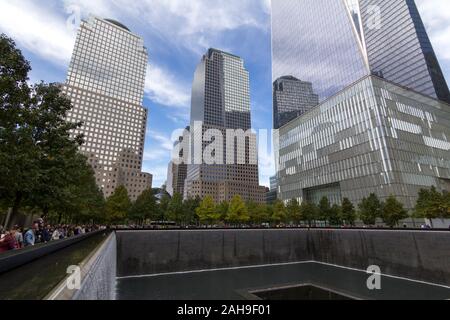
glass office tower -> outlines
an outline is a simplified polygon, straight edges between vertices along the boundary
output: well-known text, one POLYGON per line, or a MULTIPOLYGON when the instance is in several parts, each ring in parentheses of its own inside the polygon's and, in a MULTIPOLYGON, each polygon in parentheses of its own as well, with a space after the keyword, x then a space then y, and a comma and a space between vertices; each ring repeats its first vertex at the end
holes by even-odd
POLYGON ((441 190, 450 190, 450 109, 448 104, 392 83, 374 76, 368 76, 341 91, 304 115, 292 121, 280 129, 280 138, 279 197, 285 201, 295 198, 301 201, 305 200, 318 203, 323 196, 327 196, 331 203, 340 204, 344 196, 356 204, 371 193, 377 194, 382 201, 393 194, 409 209, 414 208, 420 188, 435 186, 441 190))
POLYGON ((240 129, 244 131, 251 129, 249 74, 245 68, 243 60, 239 57, 216 49, 209 49, 196 69, 192 90, 191 115, 191 122, 190 129, 192 134, 191 143, 195 144, 200 135, 200 146, 193 145, 190 153, 193 162, 188 165, 187 176, 184 190, 185 198, 198 196, 202 198, 208 195, 213 196, 217 202, 228 201, 235 195, 240 195, 246 200, 251 200, 261 203, 265 201, 265 188, 259 186, 259 181, 257 159, 256 136, 253 132, 247 136, 244 149, 236 148, 232 140, 232 146, 228 145, 226 133, 227 129, 240 129), (200 147, 200 158, 208 144, 202 140, 208 130, 214 130, 220 132, 223 138, 223 163, 206 163, 201 159, 199 164, 196 160, 197 155, 196 148, 200 147), (233 165, 228 162, 229 158, 237 160, 233 165), (237 159, 242 159, 244 163, 239 163, 237 159), (256 159, 255 164, 250 160, 256 159))
POLYGON ((292 76, 285 76, 276 80, 273 85, 273 103, 274 129, 278 129, 282 126, 299 116, 303 114, 319 103, 318 95, 314 93, 311 83, 302 81, 292 76))
POLYGON ((335 94, 348 85, 369 74, 375 74, 429 96, 450 103, 450 93, 420 16, 413 0, 272 0, 273 80, 288 74, 311 83, 322 101, 335 94))
POLYGON ((118 186, 123 185, 127 188, 130 198, 134 201, 145 190, 151 188, 152 175, 141 172, 147 121, 147 111, 142 105, 148 56, 143 40, 118 21, 90 17, 88 21, 83 21, 78 32, 64 90, 73 103, 73 109, 68 113, 67 120, 74 122, 83 122, 82 128, 75 130, 73 134, 85 134, 85 142, 80 151, 86 155, 95 172, 97 183, 102 189, 106 197, 110 196, 118 186))

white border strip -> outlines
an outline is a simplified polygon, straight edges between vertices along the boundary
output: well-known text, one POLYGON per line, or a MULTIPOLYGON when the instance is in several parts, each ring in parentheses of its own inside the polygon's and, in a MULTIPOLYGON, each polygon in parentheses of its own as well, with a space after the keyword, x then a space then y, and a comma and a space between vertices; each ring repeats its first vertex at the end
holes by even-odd
MULTIPOLYGON (((115 278, 118 280, 135 279, 144 278, 148 278, 164 276, 175 275, 191 274, 224 271, 250 269, 263 268, 267 267, 278 266, 299 265, 312 263, 313 264, 318 264, 343 269, 360 272, 367 273, 366 271, 359 269, 348 267, 331 264, 311 260, 307 261, 284 263, 258 265, 235 267, 210 269, 198 270, 165 273, 153 274, 119 277, 115 278)), ((390 275, 384 274, 380 275, 384 277, 402 280, 417 283, 448 289, 450 289, 450 286, 432 283, 424 281, 416 280, 404 277, 390 275)))

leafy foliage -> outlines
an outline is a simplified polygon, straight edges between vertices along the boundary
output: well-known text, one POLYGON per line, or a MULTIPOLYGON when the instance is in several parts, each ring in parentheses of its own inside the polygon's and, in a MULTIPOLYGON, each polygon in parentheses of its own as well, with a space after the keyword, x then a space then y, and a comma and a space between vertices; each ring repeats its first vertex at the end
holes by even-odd
POLYGON ((348 198, 344 198, 342 202, 341 213, 341 218, 345 223, 349 225, 354 226, 357 216, 356 211, 353 204, 352 203, 348 198))
POLYGON ((158 220, 159 216, 159 209, 157 204, 157 200, 154 193, 152 189, 148 189, 143 192, 137 199, 133 204, 130 211, 129 218, 134 221, 143 224, 147 220, 158 220))
POLYGON ((119 186, 111 196, 107 199, 106 204, 106 220, 112 224, 119 224, 124 222, 127 218, 132 205, 127 192, 126 188, 123 186, 119 186))
POLYGON ((363 198, 363 199, 359 205, 359 214, 362 221, 367 225, 374 225, 376 224, 376 220, 378 217, 382 217, 382 204, 376 195, 372 193, 368 198, 363 198))
POLYGON ((320 216, 320 212, 318 206, 313 203, 307 201, 303 201, 300 208, 301 216, 304 221, 308 222, 309 227, 310 226, 312 225, 314 221, 318 220, 320 216))
POLYGON ((169 220, 177 223, 180 224, 183 222, 183 199, 181 194, 177 193, 175 193, 170 202, 168 206, 167 215, 167 216, 169 220))
POLYGON ((206 196, 201 202, 199 206, 196 210, 196 213, 201 223, 211 223, 217 220, 220 216, 220 214, 218 214, 216 210, 216 206, 214 200, 211 196, 206 196))
POLYGON ((441 194, 434 186, 429 189, 420 189, 419 194, 415 209, 414 215, 419 218, 433 219, 440 218, 444 218, 449 217, 450 207, 450 197, 447 191, 441 194))
POLYGON ((285 205, 281 200, 277 199, 274 203, 273 206, 272 221, 276 223, 281 223, 286 221, 287 215, 287 211, 285 205))
POLYGON ((249 221, 250 219, 249 213, 245 203, 239 195, 235 195, 232 199, 228 208, 227 221, 233 223, 245 223, 249 221))
POLYGON ((78 148, 83 142, 83 136, 71 137, 70 132, 83 124, 79 123, 69 123, 65 120, 67 112, 72 108, 71 103, 61 92, 59 85, 41 83, 30 87, 27 82, 30 66, 12 40, 1 34, 0 39, 0 177, 0 198, 3 205, 12 208, 13 219, 19 212, 20 208, 25 206, 32 209, 38 209, 45 215, 58 215, 60 220, 64 217, 73 221, 81 221, 92 220, 99 221, 103 219, 103 197, 95 184, 93 172, 86 163, 86 158, 78 154, 78 148))
POLYGON ((301 213, 300 206, 297 199, 293 199, 289 201, 286 207, 287 215, 287 219, 290 223, 291 222, 298 224, 301 220, 301 213))
POLYGON ((398 201, 392 194, 386 201, 383 207, 382 219, 388 226, 393 228, 394 227, 402 220, 407 218, 408 217, 408 213, 407 212, 404 208, 403 204, 398 201))

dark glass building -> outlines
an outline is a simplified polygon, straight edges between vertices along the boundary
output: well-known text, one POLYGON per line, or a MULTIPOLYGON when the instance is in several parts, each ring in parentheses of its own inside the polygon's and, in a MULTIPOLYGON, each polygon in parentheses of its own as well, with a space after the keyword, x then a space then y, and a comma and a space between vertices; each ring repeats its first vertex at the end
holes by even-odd
POLYGON ((276 80, 273 85, 274 129, 278 129, 292 120, 308 111, 313 107, 319 104, 319 99, 318 95, 314 93, 313 88, 311 83, 302 81, 292 76, 285 76, 276 80))
POLYGON ((416 6, 413 0, 272 0, 273 79, 289 74, 305 81, 311 82, 321 101, 337 93, 345 87, 367 75, 374 74, 434 98, 450 103, 450 95, 448 87, 416 6))
POLYGON ((256 135, 252 132, 245 136, 245 148, 238 148, 235 143, 236 139, 228 139, 227 131, 237 131, 248 132, 251 128, 251 119, 249 74, 244 65, 244 61, 240 57, 215 49, 209 49, 200 62, 195 72, 192 90, 191 113, 191 155, 192 163, 188 164, 184 192, 185 198, 190 198, 212 196, 217 203, 231 200, 233 196, 240 195, 245 201, 265 202, 265 188, 259 186, 259 180, 257 158, 256 135), (214 163, 208 163, 202 159, 197 159, 208 151, 208 143, 212 138, 208 136, 208 132, 221 132, 223 147, 221 152, 214 150, 215 159, 214 163), (229 163, 230 159, 236 160, 229 163), (223 158, 220 164, 219 158, 223 158))

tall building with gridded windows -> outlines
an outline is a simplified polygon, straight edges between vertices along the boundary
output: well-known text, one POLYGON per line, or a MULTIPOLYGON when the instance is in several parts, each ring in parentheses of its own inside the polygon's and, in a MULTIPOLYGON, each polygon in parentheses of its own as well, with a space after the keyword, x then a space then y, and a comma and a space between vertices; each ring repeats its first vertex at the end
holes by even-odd
POLYGON ((236 145, 231 146, 227 143, 226 134, 227 129, 247 131, 251 129, 249 74, 245 68, 243 60, 239 57, 216 49, 209 49, 202 59, 195 72, 192 91, 191 112, 191 162, 188 166, 184 192, 185 198, 198 196, 202 198, 209 195, 213 197, 216 202, 229 201, 234 195, 239 195, 245 200, 251 200, 261 203, 265 202, 265 188, 259 186, 256 140, 256 135, 252 133, 246 136, 245 148, 236 148, 236 145), (208 143, 202 141, 208 130, 214 130, 223 136, 223 163, 214 163, 208 164, 203 161, 196 161, 196 147, 200 149, 201 153, 206 150, 208 143), (200 137, 200 146, 195 146, 198 137, 200 137), (234 164, 227 162, 231 158, 236 160, 234 164), (256 159, 255 164, 250 160, 256 159), (246 160, 241 162, 237 159, 246 160))
POLYGON ((80 151, 87 156, 95 172, 96 181, 106 197, 112 195, 116 188, 121 185, 125 186, 131 199, 135 200, 145 190, 151 188, 152 178, 150 174, 141 172, 142 166, 147 119, 147 110, 142 106, 148 55, 142 39, 133 33, 125 26, 117 21, 92 17, 82 22, 78 32, 65 86, 64 93, 72 100, 73 108, 67 115, 67 119, 72 122, 82 122, 83 126, 72 134, 84 134, 85 142, 80 151))
POLYGON ((274 129, 278 129, 292 120, 308 111, 313 107, 319 104, 319 99, 318 95, 314 93, 313 88, 311 83, 302 81, 292 76, 285 76, 277 79, 273 85, 273 105, 274 109, 273 113, 274 119, 274 129))
POLYGON ((325 196, 334 204, 340 204, 345 197, 356 205, 373 192, 384 202, 392 194, 409 209, 414 209, 420 189, 434 186, 440 190, 450 190, 450 105, 438 100, 374 76, 367 76, 354 83, 300 117, 280 128, 279 171, 279 198, 285 201, 292 199, 317 203, 325 196))
POLYGON ((373 74, 434 98, 450 103, 450 93, 445 79, 417 8, 413 0, 272 0, 273 80, 289 74, 305 81, 310 82, 322 102, 344 88, 365 76, 373 74))

